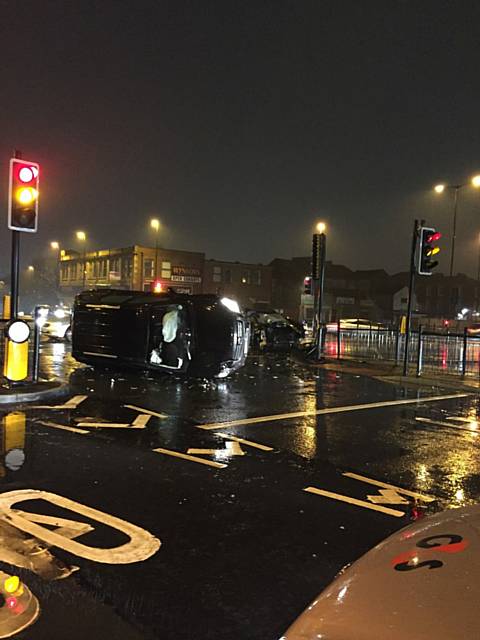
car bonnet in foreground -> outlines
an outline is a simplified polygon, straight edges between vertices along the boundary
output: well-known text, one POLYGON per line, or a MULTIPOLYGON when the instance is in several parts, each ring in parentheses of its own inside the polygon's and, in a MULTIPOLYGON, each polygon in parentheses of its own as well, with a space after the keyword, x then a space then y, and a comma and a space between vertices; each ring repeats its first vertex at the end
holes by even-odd
POLYGON ((450 640, 454 638, 472 640, 480 638, 480 623, 478 609, 480 590, 480 504, 470 507, 446 511, 418 522, 389 537, 341 573, 334 581, 307 609, 288 630, 281 640, 450 640))

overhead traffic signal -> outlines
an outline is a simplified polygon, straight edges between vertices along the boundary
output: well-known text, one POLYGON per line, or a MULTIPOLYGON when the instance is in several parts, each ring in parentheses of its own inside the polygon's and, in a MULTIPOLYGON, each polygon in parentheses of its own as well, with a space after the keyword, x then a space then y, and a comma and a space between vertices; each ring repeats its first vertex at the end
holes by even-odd
POLYGON ((12 158, 10 162, 9 185, 8 220, 8 228, 13 230, 33 233, 37 231, 38 219, 39 175, 39 167, 38 163, 12 158))
POLYGON ((417 264, 417 271, 419 275, 431 275, 433 270, 438 265, 438 261, 433 258, 440 252, 440 248, 434 244, 441 238, 442 234, 438 232, 433 228, 421 227, 419 234, 419 248, 417 264))

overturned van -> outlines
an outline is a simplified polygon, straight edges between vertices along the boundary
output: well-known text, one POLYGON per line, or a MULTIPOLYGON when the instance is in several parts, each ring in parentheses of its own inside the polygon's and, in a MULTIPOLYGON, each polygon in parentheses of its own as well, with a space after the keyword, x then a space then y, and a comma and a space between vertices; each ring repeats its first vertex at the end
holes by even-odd
POLYGON ((172 290, 161 294, 123 290, 104 289, 87 291, 76 296, 73 312, 72 331, 72 355, 78 361, 95 366, 130 366, 145 369, 210 377, 223 377, 243 366, 248 351, 249 335, 245 318, 234 300, 206 294, 194 295, 179 294, 172 290))

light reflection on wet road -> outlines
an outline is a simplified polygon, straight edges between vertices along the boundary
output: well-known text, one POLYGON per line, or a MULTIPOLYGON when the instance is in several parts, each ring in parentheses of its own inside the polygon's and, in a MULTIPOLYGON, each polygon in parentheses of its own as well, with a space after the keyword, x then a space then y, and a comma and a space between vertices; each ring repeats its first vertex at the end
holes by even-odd
MULTIPOLYGON (((99 599, 111 617, 113 610, 142 637, 186 639, 252 638, 276 640, 309 600, 325 586, 337 571, 394 530, 408 523, 408 515, 397 518, 302 491, 307 485, 362 501, 378 489, 342 475, 348 471, 439 499, 423 506, 430 511, 478 502, 480 470, 476 396, 266 422, 217 429, 245 441, 230 448, 238 454, 226 455, 228 438, 200 429, 199 425, 299 411, 454 394, 443 388, 401 388, 363 377, 312 369, 283 356, 250 357, 245 368, 226 381, 185 380, 128 372, 102 371, 78 368, 61 342, 43 347, 47 375, 71 374, 72 395, 88 395, 75 410, 54 410, 15 407, 26 414, 25 461, 18 470, 4 469, 3 491, 26 487, 55 492, 132 522, 162 539, 161 551, 145 562, 127 567, 100 566, 83 559, 59 556, 80 567, 80 572, 40 592, 47 619, 55 624, 55 595, 71 588, 94 602, 99 599), (89 421, 131 425, 143 408, 168 417, 151 416, 142 429, 92 427, 87 434, 59 430, 49 423, 74 428, 89 421), (159 449, 185 453, 190 449, 211 451, 202 458, 226 463, 225 469, 215 469, 153 450, 159 449), (258 449, 247 442, 271 447, 273 451, 258 449)), ((84 537, 101 546, 109 546, 112 532, 102 527, 84 537)), ((44 626, 45 620, 28 631, 33 640, 44 626)), ((81 623, 73 633, 84 636, 81 623)), ((408 507, 391 505, 409 514, 408 507)), ((59 613, 58 630, 64 624, 59 613)))

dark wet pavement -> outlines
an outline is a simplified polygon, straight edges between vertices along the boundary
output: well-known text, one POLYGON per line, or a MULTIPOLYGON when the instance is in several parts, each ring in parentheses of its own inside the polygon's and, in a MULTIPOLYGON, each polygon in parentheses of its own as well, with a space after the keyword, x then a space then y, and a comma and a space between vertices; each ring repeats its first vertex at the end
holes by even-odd
MULTIPOLYGON (((37 409, 26 405, 1 409, 5 449, 9 447, 9 409, 25 416, 24 462, 4 471, 2 493, 25 488, 52 492, 139 526, 161 540, 161 548, 148 559, 130 564, 99 563, 52 546, 51 553, 67 566, 79 566, 79 570, 62 580, 50 581, 2 562, 0 569, 21 575, 39 599, 42 613, 37 623, 19 636, 31 639, 103 637, 122 638, 277 640, 300 612, 342 568, 392 532, 409 523, 413 497, 393 493, 393 503, 369 501, 368 496, 379 495, 378 481, 437 499, 418 503, 428 512, 477 502, 480 489, 478 402, 476 394, 450 399, 434 399, 456 393, 439 387, 401 388, 364 377, 309 368, 280 354, 249 357, 246 367, 227 380, 214 382, 120 372, 77 368, 61 342, 43 347, 47 373, 70 374, 72 395, 46 404, 62 405, 72 397, 88 396, 73 409, 37 409), (392 403, 387 406, 224 426, 205 430, 197 427, 251 418, 375 403, 392 403), (343 501, 342 497, 402 512, 400 517, 343 501), (131 425, 142 415, 145 428, 84 426, 88 422, 131 425), (309 486, 331 493, 335 498, 303 491, 309 486), (199 463, 199 459, 225 465, 222 469, 199 463), (174 457, 177 452, 198 460, 174 457), (188 454, 189 449, 208 451, 188 454)), ((21 505, 23 510, 90 523, 95 528, 78 540, 98 548, 115 547, 129 540, 123 533, 38 499, 21 505)), ((21 443, 21 423, 15 422, 15 448, 21 443)))

